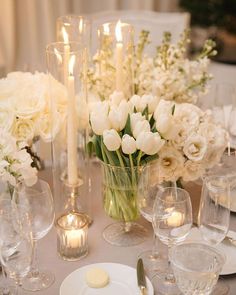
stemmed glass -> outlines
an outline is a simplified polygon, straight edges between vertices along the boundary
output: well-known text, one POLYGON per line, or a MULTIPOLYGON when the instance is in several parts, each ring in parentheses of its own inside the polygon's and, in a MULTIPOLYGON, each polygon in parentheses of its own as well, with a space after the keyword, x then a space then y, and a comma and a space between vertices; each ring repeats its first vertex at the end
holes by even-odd
POLYGON ((230 190, 229 181, 227 176, 216 175, 212 175, 205 178, 203 182, 200 205, 199 209, 198 224, 201 233, 203 238, 207 242, 212 245, 216 245, 220 243, 225 237, 227 233, 229 228, 230 214, 230 190))
MULTIPOLYGON (((175 244, 184 241, 191 229, 192 225, 192 209, 191 200, 188 192, 183 189, 176 187, 167 187, 162 190, 158 194, 154 204, 153 219, 153 225, 155 233, 164 244, 168 246, 168 251, 175 244)), ((171 269, 170 264, 169 257, 168 259, 168 264, 166 269, 164 269, 156 274, 153 279, 154 284, 158 284, 159 290, 164 294, 173 294, 175 295, 180 294, 176 284, 175 278, 171 269)))
MULTIPOLYGON (((139 182, 138 191, 138 196, 137 201, 140 213, 146 220, 152 223, 153 215, 153 208, 158 192, 163 191, 163 187, 160 183, 159 172, 158 164, 157 166, 156 163, 152 163, 145 166, 142 170, 139 182)), ((142 258, 146 273, 151 277, 152 277, 155 272, 159 270, 163 261, 163 253, 160 253, 160 246, 161 248, 160 242, 158 238, 154 233, 153 241, 153 245, 152 249, 147 250, 139 254, 139 258, 142 258)))
POLYGON ((12 206, 11 199, 1 199, 0 204, 0 259, 2 264, 4 268, 10 276, 10 277, 14 279, 16 283, 16 288, 7 288, 3 289, 2 294, 9 295, 18 294, 18 286, 21 286, 21 280, 29 273, 32 259, 32 238, 30 222, 29 216, 25 208, 19 206, 12 206))
POLYGON ((44 270, 39 270, 38 265, 36 250, 37 241, 45 236, 53 226, 55 216, 53 200, 50 188, 47 182, 39 179, 35 185, 30 187, 20 184, 15 188, 13 196, 13 200, 16 204, 20 204, 28 208, 31 217, 33 242, 33 256, 30 273, 22 281, 24 289, 32 291, 36 291, 44 289, 50 286, 54 281, 54 276, 51 272, 44 270))

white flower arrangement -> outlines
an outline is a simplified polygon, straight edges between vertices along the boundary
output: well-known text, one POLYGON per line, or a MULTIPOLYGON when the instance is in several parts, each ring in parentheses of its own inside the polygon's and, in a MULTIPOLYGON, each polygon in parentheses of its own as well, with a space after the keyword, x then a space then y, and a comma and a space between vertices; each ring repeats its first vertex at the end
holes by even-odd
POLYGON ((208 169, 215 165, 220 159, 227 145, 227 134, 225 130, 218 125, 215 124, 209 111, 204 112, 195 105, 187 103, 179 103, 172 101, 160 100, 156 97, 152 95, 134 96, 127 101, 124 96, 122 100, 115 100, 114 97, 117 93, 113 93, 108 100, 95 103, 92 107, 90 115, 90 121, 92 130, 94 134, 89 145, 90 148, 94 148, 97 156, 104 162, 111 165, 125 167, 141 166, 155 159, 157 159, 161 181, 174 181, 180 179, 185 181, 194 180, 198 178, 208 169))
POLYGON ((22 182, 26 184, 27 186, 31 186, 36 183, 37 179, 37 169, 32 166, 33 162, 31 157, 26 148, 24 143, 22 141, 19 145, 16 140, 10 133, 3 129, 0 129, 0 178, 3 182, 7 182, 11 186, 15 186, 17 183, 22 182))
MULTIPOLYGON (((178 102, 183 102, 196 103, 199 97, 207 93, 208 87, 207 83, 213 76, 207 72, 210 62, 209 57, 215 55, 216 51, 214 50, 215 44, 212 40, 207 40, 205 43, 201 53, 193 61, 186 57, 187 44, 190 42, 187 31, 182 34, 177 44, 171 44, 171 33, 164 33, 162 43, 157 49, 156 55, 153 58, 145 53, 145 48, 149 43, 149 31, 142 31, 138 42, 136 46, 133 59, 126 57, 123 66, 125 75, 126 71, 131 67, 126 65, 133 60, 133 75, 134 93, 141 96, 146 93, 151 93, 160 99, 171 100, 178 102)), ((88 72, 89 89, 92 94, 103 100, 107 99, 114 92, 115 68, 113 54, 111 49, 109 43, 105 43, 99 53, 93 57, 94 65, 88 72), (101 68, 105 68, 107 70, 102 72, 101 76, 101 68)), ((125 88, 123 91, 126 97, 130 97, 125 88)))

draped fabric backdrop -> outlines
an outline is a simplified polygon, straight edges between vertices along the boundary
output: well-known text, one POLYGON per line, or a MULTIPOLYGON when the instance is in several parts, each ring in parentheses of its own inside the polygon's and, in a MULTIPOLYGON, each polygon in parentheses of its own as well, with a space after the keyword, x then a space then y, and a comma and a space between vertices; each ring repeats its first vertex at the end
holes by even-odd
POLYGON ((87 14, 107 10, 151 10, 163 12, 172 12, 178 10, 178 0, 0 0, 0 77, 5 75, 8 71, 16 70, 31 71, 38 70, 40 71, 45 70, 45 45, 55 40, 56 20, 58 16, 68 14, 87 14))

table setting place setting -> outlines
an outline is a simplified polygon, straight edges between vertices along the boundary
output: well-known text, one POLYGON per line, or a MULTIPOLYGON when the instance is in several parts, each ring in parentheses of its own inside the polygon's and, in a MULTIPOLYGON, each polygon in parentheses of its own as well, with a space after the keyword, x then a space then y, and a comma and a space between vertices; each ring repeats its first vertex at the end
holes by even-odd
POLYGON ((135 22, 112 18, 93 20, 90 16, 66 15, 58 18, 55 26, 57 39, 45 47, 46 72, 10 72, 0 82, 0 260, 1 266, 0 295, 34 294, 67 295, 179 295, 213 295, 236 294, 232 287, 233 276, 236 272, 236 233, 232 227, 236 211, 236 93, 234 85, 223 83, 211 84, 214 78, 210 71, 211 58, 217 54, 216 45, 213 40, 206 40, 200 52, 194 55, 189 55, 190 32, 187 27, 175 36, 174 28, 162 32, 162 36, 157 37, 144 26, 142 30, 137 29, 135 22), (200 108, 199 99, 212 92, 215 99, 210 109, 200 108), (39 145, 51 151, 51 163, 40 153, 39 145))

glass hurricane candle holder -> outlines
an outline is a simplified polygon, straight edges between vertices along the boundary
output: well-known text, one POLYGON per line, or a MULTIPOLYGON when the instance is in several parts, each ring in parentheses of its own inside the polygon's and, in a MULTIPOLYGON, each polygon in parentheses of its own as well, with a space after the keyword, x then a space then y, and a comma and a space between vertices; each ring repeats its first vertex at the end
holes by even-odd
POLYGON ((54 191, 56 211, 56 216, 65 211, 65 206, 67 203, 68 194, 65 194, 65 190, 64 185, 65 183, 70 187, 76 188, 80 201, 80 207, 84 207, 82 211, 89 214, 88 183, 87 163, 88 159, 85 155, 85 148, 80 149, 81 145, 85 146, 85 140, 81 143, 80 139, 81 132, 85 132, 88 122, 87 97, 85 73, 84 67, 86 66, 86 62, 85 47, 77 42, 56 42, 48 45, 46 50, 51 101, 48 106, 48 111, 50 116, 49 129, 51 127, 53 163, 53 173, 54 191))
POLYGON ((70 212, 62 215, 56 220, 57 236, 57 251, 61 258, 65 260, 72 261, 78 260, 84 257, 88 254, 88 223, 87 218, 85 215, 75 212, 70 212))
POLYGON ((126 97, 130 97, 134 93, 133 86, 133 68, 134 30, 132 25, 126 23, 122 23, 119 19, 119 21, 115 23, 105 23, 99 27, 98 32, 98 36, 100 45, 98 57, 100 79, 101 87, 104 91, 103 90, 103 95, 109 96, 114 90, 123 92, 126 97))

